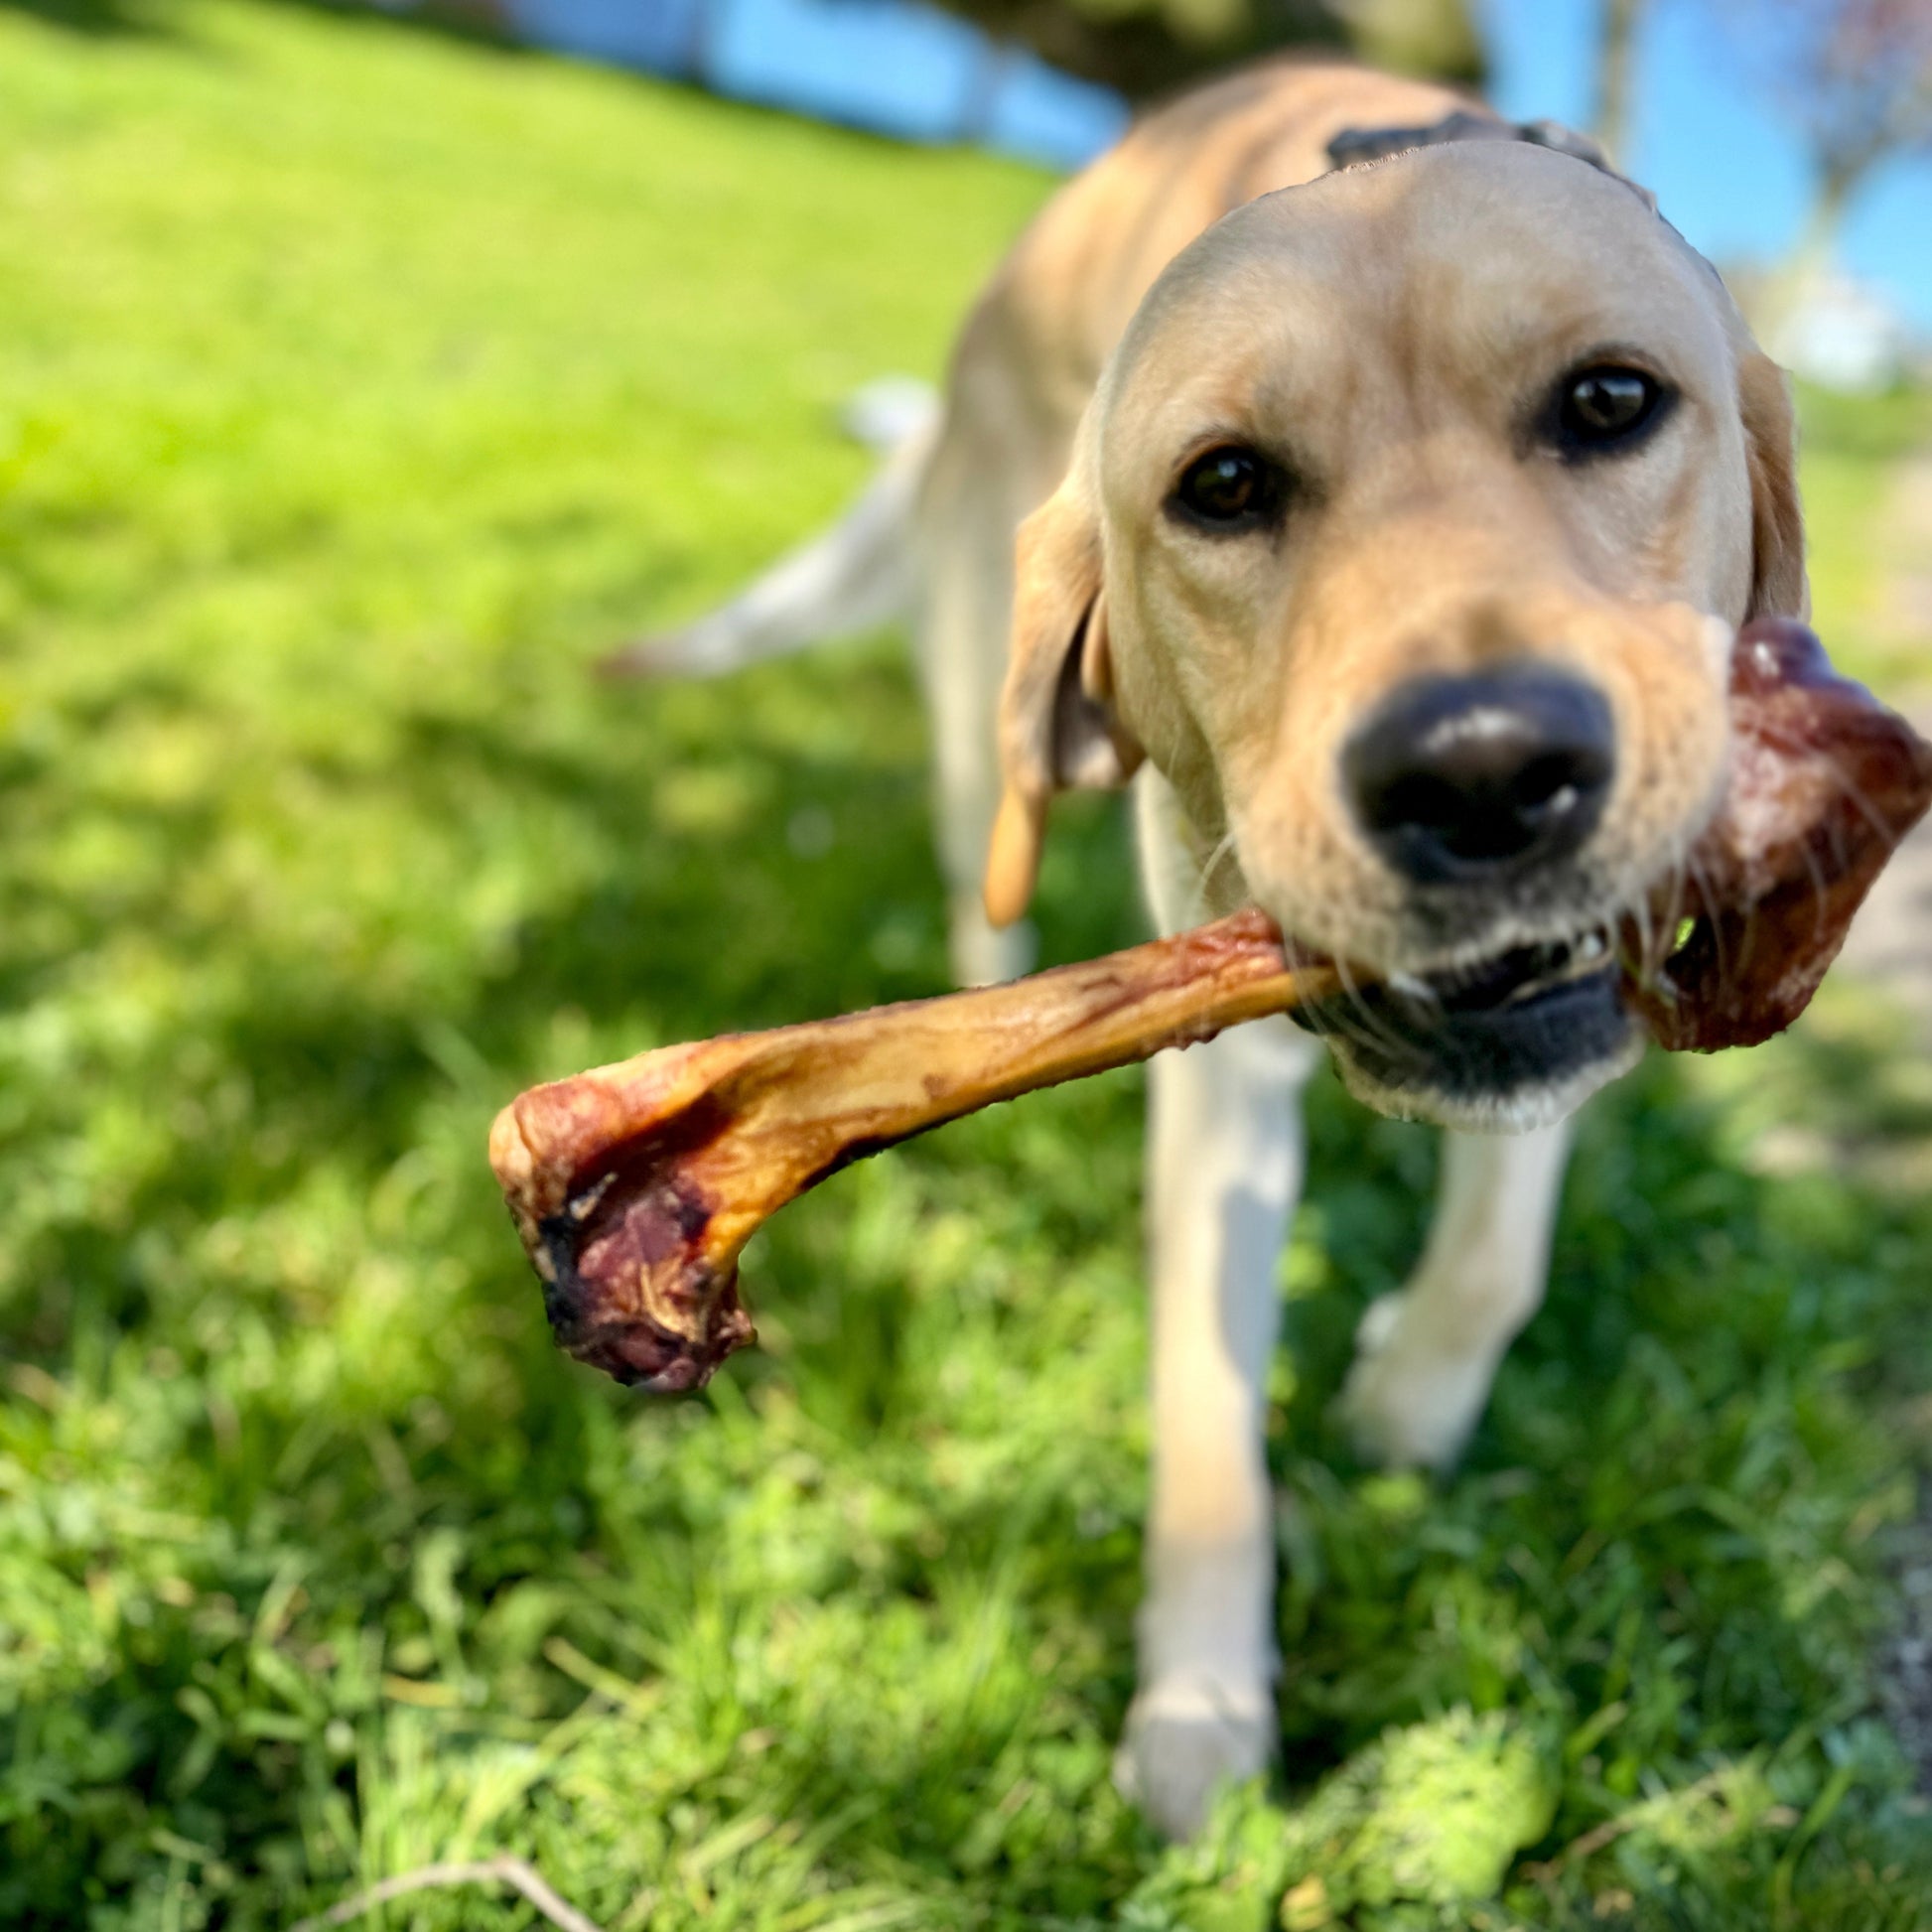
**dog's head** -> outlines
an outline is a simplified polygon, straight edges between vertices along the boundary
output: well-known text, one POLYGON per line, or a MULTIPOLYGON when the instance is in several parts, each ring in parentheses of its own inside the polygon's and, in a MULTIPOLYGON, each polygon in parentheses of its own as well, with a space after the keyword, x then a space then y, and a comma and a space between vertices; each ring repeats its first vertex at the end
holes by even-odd
POLYGON ((1064 485, 1021 530, 1014 647, 1001 729, 1007 794, 988 871, 989 911, 1015 918, 1029 897, 1048 796, 1061 786, 1120 782, 1145 756, 1174 787, 1204 864, 1203 914, 1254 899, 1298 942, 1360 966, 1376 985, 1313 1015, 1357 1094, 1385 1110, 1473 1125, 1529 1125, 1568 1110, 1636 1053, 1607 949, 1616 927, 1685 857, 1720 797, 1727 752, 1726 667, 1734 627, 1748 616, 1804 613, 1806 596, 1787 393, 1711 270, 1624 183, 1532 145, 1430 147, 1265 198, 1233 212, 1177 257, 1149 295, 1102 376, 1064 485))

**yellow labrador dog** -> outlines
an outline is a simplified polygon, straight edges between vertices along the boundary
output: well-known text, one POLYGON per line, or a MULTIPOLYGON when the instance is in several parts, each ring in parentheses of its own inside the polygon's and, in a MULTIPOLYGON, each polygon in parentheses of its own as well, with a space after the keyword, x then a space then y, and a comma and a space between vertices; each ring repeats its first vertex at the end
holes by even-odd
MULTIPOLYGON (((1363 1445, 1391 1461, 1446 1463, 1475 1425, 1501 1354, 1541 1299, 1570 1112, 1639 1051, 1614 993, 1604 937, 1702 830, 1726 761, 1726 653, 1741 621, 1807 606, 1787 393, 1707 263, 1574 136, 1509 126, 1448 91, 1339 65, 1284 63, 1230 78, 1158 113, 1053 200, 1009 257, 964 328, 942 412, 913 431, 854 514, 717 614, 628 654, 633 665, 717 669, 910 609, 933 722, 939 829, 961 978, 1010 974, 1053 792, 1133 781, 1147 895, 1168 930, 1255 900, 1298 939, 1368 967, 1376 984, 1310 1017, 1352 1089, 1372 1106, 1449 1126, 1439 1213, 1415 1279, 1369 1312, 1345 1400, 1363 1445)), ((1265 1367, 1277 1332, 1277 1260, 1302 1173, 1298 1095, 1321 1048, 1274 1022, 1151 1067, 1154 1472, 1138 1678, 1121 1770, 1159 1826, 1191 1831, 1216 1781, 1262 1767, 1274 1738, 1273 1531, 1263 1441, 1265 1367)))

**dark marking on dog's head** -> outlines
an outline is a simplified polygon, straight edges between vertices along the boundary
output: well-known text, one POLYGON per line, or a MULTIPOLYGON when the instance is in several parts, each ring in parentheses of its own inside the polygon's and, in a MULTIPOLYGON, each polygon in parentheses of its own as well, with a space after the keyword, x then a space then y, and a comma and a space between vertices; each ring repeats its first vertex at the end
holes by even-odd
POLYGON ((1419 148, 1467 141, 1502 141, 1523 142, 1574 158, 1615 179, 1643 200, 1652 212, 1658 211, 1655 196, 1613 168, 1601 148, 1587 137, 1549 119, 1516 123, 1485 113, 1458 108, 1434 124, 1421 126, 1343 129, 1327 145, 1328 158, 1337 171, 1364 166, 1419 148))

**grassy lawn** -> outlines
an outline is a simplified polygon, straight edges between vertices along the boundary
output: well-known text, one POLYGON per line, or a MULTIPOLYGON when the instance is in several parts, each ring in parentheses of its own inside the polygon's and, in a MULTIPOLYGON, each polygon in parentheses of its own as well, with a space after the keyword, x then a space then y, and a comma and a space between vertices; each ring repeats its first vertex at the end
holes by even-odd
MULTIPOLYGON (((1111 1791, 1109 1757, 1129 1693, 1145 1441, 1137 1222, 1139 1081, 1120 1075, 998 1111, 855 1171, 772 1225, 747 1269, 765 1343, 697 1401, 640 1402, 558 1359, 481 1154, 490 1113, 524 1082, 668 1039, 933 990, 944 968, 915 701, 892 638, 710 687, 601 692, 582 667, 638 622, 683 617, 833 508, 864 469, 827 426, 836 399, 881 370, 936 371, 962 302, 1047 184, 1023 168, 886 145, 370 19, 221 0, 69 8, 0 6, 0 1915, 39 1928, 274 1927, 423 1861, 517 1852, 610 1931, 1043 1927, 1905 1932, 1932 1923, 1932 1823, 1877 1702, 1875 1665, 1932 1425, 1926 1310, 1932 1207, 1897 1179, 1932 1127, 1932 1093, 1879 1016, 1841 996, 1803 1035, 1744 1060, 1646 1067, 1590 1111, 1559 1234, 1553 1303, 1512 1357, 1464 1474, 1441 1488, 1352 1467, 1327 1418, 1356 1316, 1415 1254, 1434 1144, 1316 1092, 1314 1184, 1292 1251, 1270 1446, 1283 1491, 1283 1775, 1229 1799, 1200 1847, 1165 1853, 1111 1791), (1791 1120, 1887 1155, 1853 1169, 1788 1147, 1791 1120)), ((1932 421, 1873 406, 1820 413, 1815 443, 1823 612, 1857 643, 1869 593, 1861 546, 1887 460, 1932 421)), ((1044 880, 1046 950, 1071 957, 1136 931, 1124 838, 1106 803, 1064 815, 1044 880)), ((507 1892, 427 1893, 368 1923, 488 1930, 533 1920, 507 1892)))

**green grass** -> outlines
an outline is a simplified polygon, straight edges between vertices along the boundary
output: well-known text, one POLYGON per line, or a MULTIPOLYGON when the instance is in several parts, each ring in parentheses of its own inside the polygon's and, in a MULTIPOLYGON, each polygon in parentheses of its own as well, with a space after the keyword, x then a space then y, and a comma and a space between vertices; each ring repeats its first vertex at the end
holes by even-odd
MULTIPOLYGON (((45 1928, 273 1927, 424 1860, 514 1851, 608 1928, 1583 1928, 1926 1927, 1932 1829, 1874 1702, 1872 1655, 1928 1431, 1925 1292, 1932 1209, 1876 1179, 1924 1144, 1932 1103, 1881 1023, 1853 1003, 1751 1059, 1644 1069, 1591 1112, 1565 1207, 1551 1306, 1510 1360, 1465 1473, 1441 1488, 1351 1467, 1327 1418, 1356 1315, 1415 1254, 1434 1147, 1322 1090, 1269 1433, 1285 1505, 1283 1777, 1230 1798, 1201 1846, 1164 1853, 1111 1791, 1108 1759, 1129 1693, 1146 1421, 1136 1211, 1139 1081, 1116 1076, 1001 1110, 851 1173, 771 1226, 747 1269, 766 1346, 681 1405, 633 1399, 557 1358, 481 1156, 491 1111, 524 1082, 663 1040, 934 989, 944 970, 915 700, 891 638, 711 687, 601 692, 583 666, 634 624, 684 616, 830 510, 864 471, 827 428, 832 403, 882 369, 935 371, 969 291, 1046 186, 1024 169, 896 148, 378 20, 200 1, 86 10, 49 5, 0 16, 0 1923, 45 1928), (1843 1173, 1779 1140, 1791 1119, 1889 1156, 1843 1173)), ((1042 899, 1048 951, 1086 953, 1136 929, 1123 833, 1104 804, 1057 827, 1042 899)), ((520 1927, 526 1906, 478 1891, 390 1907, 389 1927, 520 1927)), ((1827 498, 1877 488, 1889 416, 1839 421, 1827 498)), ((1828 526, 1831 595, 1860 595, 1856 513, 1828 526)))
POLYGON ((1897 621, 1886 622, 1883 576, 1887 569, 1917 569, 1920 560, 1904 548, 1923 539, 1898 527, 1890 499, 1898 460, 1932 447, 1932 388, 1876 400, 1842 398, 1809 389, 1801 394, 1801 443, 1814 597, 1821 622, 1829 623, 1834 652, 1863 676, 1922 693, 1926 682, 1925 637, 1898 634, 1897 621))

